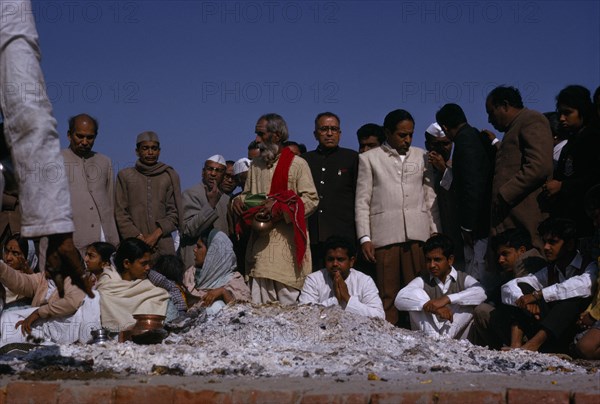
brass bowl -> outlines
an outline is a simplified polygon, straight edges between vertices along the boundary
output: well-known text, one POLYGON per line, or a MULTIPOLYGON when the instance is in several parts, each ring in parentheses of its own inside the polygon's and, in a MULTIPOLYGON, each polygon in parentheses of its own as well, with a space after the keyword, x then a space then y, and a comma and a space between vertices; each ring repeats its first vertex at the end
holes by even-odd
POLYGON ((265 234, 269 232, 273 229, 273 224, 271 215, 268 213, 259 212, 254 215, 251 227, 252 227, 252 230, 260 234, 265 234))
POLYGON ((162 329, 164 321, 166 318, 165 316, 149 314, 137 314, 132 316, 136 319, 136 323, 132 330, 134 334, 147 331, 152 330, 162 329))

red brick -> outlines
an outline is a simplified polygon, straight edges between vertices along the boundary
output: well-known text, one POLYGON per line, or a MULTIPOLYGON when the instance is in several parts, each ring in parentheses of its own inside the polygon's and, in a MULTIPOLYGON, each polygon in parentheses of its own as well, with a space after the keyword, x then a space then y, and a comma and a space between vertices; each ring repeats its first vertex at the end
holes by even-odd
POLYGON ((573 396, 573 403, 576 404, 596 404, 600 403, 600 392, 575 392, 573 396))
POLYGON ((507 404, 531 404, 537 402, 547 404, 569 404, 569 398, 570 394, 568 391, 548 390, 513 389, 508 389, 507 400, 507 404))
POLYGON ((112 386, 79 385, 81 386, 75 386, 63 387, 58 398, 58 404, 69 404, 73 403, 82 404, 90 404, 103 403, 110 404, 114 402, 114 390, 112 386))
POLYGON ((482 391, 460 391, 458 392, 441 392, 437 393, 437 404, 443 404, 447 403, 450 404, 454 403, 469 404, 491 404, 493 403, 504 404, 504 394, 500 392, 482 391))
POLYGON ((232 397, 230 392, 221 392, 209 390, 191 391, 180 389, 175 390, 174 401, 175 404, 184 404, 207 403, 211 403, 228 404, 232 403, 232 397))
POLYGON ((338 404, 368 404, 370 398, 368 394, 358 393, 342 393, 338 394, 318 393, 305 393, 300 400, 301 404, 319 404, 323 403, 338 404))
POLYGON ((388 403, 392 404, 397 403, 409 403, 428 404, 434 402, 434 394, 431 392, 399 392, 395 393, 387 392, 389 393, 382 392, 384 393, 375 393, 371 395, 371 403, 373 404, 388 403))
POLYGON ((8 384, 6 392, 6 402, 13 404, 25 403, 32 404, 37 403, 48 404, 57 402, 59 384, 35 382, 12 382, 8 384))
POLYGON ((232 402, 235 404, 263 404, 271 403, 276 404, 296 402, 300 395, 293 391, 254 390, 234 390, 232 394, 232 402))
POLYGON ((175 389, 167 386, 153 386, 143 385, 141 386, 119 386, 115 389, 114 400, 114 404, 127 404, 131 403, 152 404, 169 404, 173 402, 175 389))

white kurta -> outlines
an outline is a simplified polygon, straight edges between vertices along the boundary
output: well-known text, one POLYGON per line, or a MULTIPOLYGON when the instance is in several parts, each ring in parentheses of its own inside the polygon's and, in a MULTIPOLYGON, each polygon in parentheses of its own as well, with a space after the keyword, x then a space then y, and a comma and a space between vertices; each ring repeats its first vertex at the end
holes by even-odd
MULTIPOLYGON (((472 313, 475 306, 485 301, 486 295, 482 285, 474 278, 467 274, 465 281, 465 290, 447 295, 451 302, 450 309, 453 314, 453 322, 439 318, 431 313, 423 311, 423 306, 431 299, 424 289, 424 281, 420 276, 412 280, 407 286, 400 290, 395 300, 395 307, 402 311, 409 311, 412 329, 424 331, 427 335, 439 335, 454 338, 466 338, 473 318, 472 313)), ((435 277, 436 284, 445 295, 451 284, 451 280, 457 278, 457 272, 453 267, 444 284, 435 277)))
POLYGON ((312 273, 306 278, 299 300, 300 304, 316 303, 325 306, 339 305, 347 311, 366 316, 373 317, 385 318, 382 302, 379 296, 379 292, 373 280, 368 276, 352 268, 349 275, 345 280, 351 298, 346 305, 340 305, 335 295, 333 289, 333 282, 326 269, 321 269, 320 271, 312 273))
POLYGON ((534 273, 520 278, 516 278, 503 285, 501 289, 502 303, 514 306, 517 299, 524 295, 517 283, 526 283, 532 286, 536 290, 541 290, 545 301, 549 302, 577 297, 585 298, 591 296, 592 288, 596 280, 598 269, 597 263, 593 261, 588 264, 581 275, 574 275, 581 267, 583 263, 582 256, 578 253, 565 270, 566 276, 558 269, 558 283, 548 286, 548 267, 544 268, 534 273))

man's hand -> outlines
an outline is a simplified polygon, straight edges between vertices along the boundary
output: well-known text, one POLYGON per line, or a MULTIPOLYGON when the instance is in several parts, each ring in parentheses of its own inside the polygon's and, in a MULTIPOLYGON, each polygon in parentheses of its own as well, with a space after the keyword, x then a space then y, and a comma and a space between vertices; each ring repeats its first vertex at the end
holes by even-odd
POLYGON ((241 217, 246 209, 246 207, 243 201, 239 197, 235 197, 237 198, 234 198, 231 206, 234 213, 239 216, 241 217))
POLYGON ((560 181, 555 180, 551 179, 553 180, 549 180, 542 186, 543 190, 548 196, 552 196, 560 192, 562 186, 562 182, 560 181))
POLYGON ((449 298, 447 296, 443 296, 441 297, 436 299, 432 299, 425 303, 423 307, 424 311, 432 313, 436 313, 439 309, 448 305, 451 303, 449 298))
POLYGON ((376 261, 374 253, 374 249, 373 245, 371 241, 367 241, 362 244, 361 247, 362 252, 365 258, 368 262, 375 263, 376 261))
POLYGON ((211 182, 211 186, 205 186, 205 188, 207 200, 211 207, 214 209, 220 199, 222 194, 215 182, 211 182))
POLYGON ((346 284, 340 272, 334 272, 334 277, 333 281, 334 285, 334 293, 340 304, 347 304, 350 299, 350 295, 346 284))
POLYGON ((162 229, 159 227, 152 232, 152 233, 144 235, 141 235, 140 239, 146 243, 146 244, 152 248, 156 246, 162 235, 162 229))
POLYGON ((448 306, 444 306, 439 308, 433 313, 435 314, 442 319, 450 321, 452 324, 453 320, 453 314, 451 310, 448 306))
POLYGON ((33 323, 39 319, 40 317, 38 313, 38 310, 33 311, 28 317, 23 320, 18 321, 15 326, 15 330, 16 329, 20 326, 21 326, 22 333, 25 337, 25 335, 30 335, 32 331, 32 327, 33 323))
POLYGON ((446 169, 446 163, 442 155, 435 151, 430 151, 432 152, 428 152, 428 160, 439 172, 443 173, 446 169))
POLYGON ((594 325, 596 321, 591 315, 588 311, 584 311, 580 316, 577 322, 577 324, 579 327, 587 329, 594 325))
POLYGON ((515 303, 517 307, 518 307, 522 309, 527 309, 527 305, 535 303, 538 300, 532 295, 534 294, 525 294, 518 298, 515 303))
POLYGON ((528 304, 525 308, 529 313, 533 315, 536 320, 540 320, 540 308, 538 304, 532 303, 534 304, 528 304))

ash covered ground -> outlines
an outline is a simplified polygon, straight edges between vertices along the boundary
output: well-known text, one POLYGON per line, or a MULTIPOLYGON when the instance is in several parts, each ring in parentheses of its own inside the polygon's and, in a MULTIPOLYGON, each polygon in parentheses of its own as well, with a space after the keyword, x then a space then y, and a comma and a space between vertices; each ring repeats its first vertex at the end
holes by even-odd
MULTIPOLYGON (((379 376, 435 372, 500 373, 506 374, 567 372, 571 374, 584 374, 587 370, 553 356, 517 350, 509 352, 498 352, 475 346, 466 341, 428 338, 419 333, 397 328, 384 321, 347 313, 336 307, 326 308, 319 306, 282 307, 278 305, 262 305, 241 304, 226 307, 217 315, 181 334, 172 334, 160 345, 137 345, 131 342, 123 343, 110 342, 102 345, 78 345, 60 346, 60 355, 76 362, 89 364, 97 372, 109 370, 140 374, 166 373, 184 375, 208 375, 269 377, 284 376, 342 376, 374 374, 379 376)), ((42 351, 30 355, 44 355, 42 351)))

